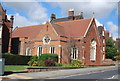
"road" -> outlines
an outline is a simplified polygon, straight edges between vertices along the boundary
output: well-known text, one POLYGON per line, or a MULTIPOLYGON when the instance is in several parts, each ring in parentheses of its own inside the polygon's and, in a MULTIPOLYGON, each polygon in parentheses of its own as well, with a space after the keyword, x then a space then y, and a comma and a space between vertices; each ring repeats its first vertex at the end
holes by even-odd
POLYGON ((95 72, 91 73, 81 74, 69 76, 56 78, 57 79, 118 79, 118 70, 116 69, 114 70, 107 71, 95 72))
MULTIPOLYGON (((108 66, 104 67, 93 67, 89 68, 73 69, 66 70, 52 71, 40 72, 26 73, 22 73, 12 74, 6 77, 13 79, 9 81, 19 81, 17 80, 12 80, 15 79, 32 79, 29 81, 56 81, 56 79, 59 81, 65 81, 63 80, 67 81, 68 79, 68 81, 72 80, 73 81, 73 79, 76 81, 76 80, 80 81, 78 80, 83 80, 84 78, 84 81, 89 81, 87 80, 92 81, 100 81, 100 80, 97 79, 101 79, 101 81, 106 81, 106 80, 102 80, 104 79, 108 79, 107 81, 109 80, 112 79, 117 79, 113 81, 118 81, 118 70, 117 66, 108 66)), ((27 81, 29 80, 24 80, 27 81)))

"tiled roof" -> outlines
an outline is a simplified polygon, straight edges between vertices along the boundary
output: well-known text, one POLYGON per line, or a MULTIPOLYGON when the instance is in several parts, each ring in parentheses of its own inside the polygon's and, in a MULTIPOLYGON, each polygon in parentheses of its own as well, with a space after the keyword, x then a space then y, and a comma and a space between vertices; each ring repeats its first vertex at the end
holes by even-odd
POLYGON ((72 37, 83 37, 85 33, 86 32, 88 27, 90 23, 92 18, 88 18, 90 19, 84 19, 69 21, 60 22, 52 23, 52 24, 58 34, 63 36, 72 37))
MULTIPOLYGON (((61 36, 72 37, 83 37, 85 33, 87 30, 92 18, 88 19, 81 19, 77 20, 65 21, 61 22, 51 23, 53 27, 57 33, 57 34, 61 36)), ((13 38, 16 37, 28 37, 28 39, 34 39, 36 36, 37 38, 37 36, 45 25, 36 25, 32 26, 22 27, 16 28, 13 32, 12 36, 13 38)))
POLYGON ((28 37, 28 39, 33 39, 39 34, 41 30, 45 25, 35 25, 33 26, 22 27, 16 28, 13 32, 12 36, 13 38, 16 37, 28 37))

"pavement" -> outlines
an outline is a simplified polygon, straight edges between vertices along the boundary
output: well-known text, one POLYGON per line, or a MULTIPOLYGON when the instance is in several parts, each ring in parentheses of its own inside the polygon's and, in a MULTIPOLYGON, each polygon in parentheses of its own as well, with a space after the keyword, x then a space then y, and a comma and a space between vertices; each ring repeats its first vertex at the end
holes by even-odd
POLYGON ((76 69, 62 70, 52 71, 40 72, 26 73, 17 73, 6 76, 2 76, 5 77, 12 79, 53 79, 61 77, 69 76, 81 74, 90 73, 103 71, 107 71, 111 70, 118 69, 118 66, 104 66, 106 67, 103 66, 101 67, 96 67, 86 68, 76 69))

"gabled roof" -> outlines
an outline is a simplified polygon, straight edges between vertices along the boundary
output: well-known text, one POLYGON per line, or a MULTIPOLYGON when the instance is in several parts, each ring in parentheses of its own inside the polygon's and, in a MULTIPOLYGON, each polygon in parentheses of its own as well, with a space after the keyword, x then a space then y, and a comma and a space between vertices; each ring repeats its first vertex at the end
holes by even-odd
POLYGON ((90 19, 83 19, 68 21, 60 22, 52 23, 52 24, 54 28, 58 34, 59 35, 70 37, 83 37, 85 34, 88 28, 90 23, 91 23, 92 18, 88 18, 90 19))
POLYGON ((28 37, 28 39, 34 39, 36 36, 37 38, 37 36, 42 29, 45 25, 33 25, 35 26, 31 26, 21 27, 17 28, 13 31, 12 38, 19 37, 28 37))
MULTIPOLYGON (((60 36, 73 37, 80 37, 78 38, 84 37, 84 36, 87 31, 92 20, 92 18, 88 18, 90 19, 83 19, 75 20, 67 21, 52 23, 50 23, 54 29, 56 33, 60 36)), ((16 37, 28 37, 28 39, 33 39, 38 36, 38 35, 42 29, 42 28, 46 26, 44 25, 36 25, 32 26, 22 27, 16 28, 13 32, 12 36, 13 38, 16 37)))

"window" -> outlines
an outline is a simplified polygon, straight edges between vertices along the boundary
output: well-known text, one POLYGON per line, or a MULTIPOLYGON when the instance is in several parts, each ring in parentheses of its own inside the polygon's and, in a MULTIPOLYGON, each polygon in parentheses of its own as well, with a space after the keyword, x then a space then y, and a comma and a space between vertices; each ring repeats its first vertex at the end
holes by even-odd
POLYGON ((105 36, 105 32, 103 30, 102 32, 102 36, 105 36))
POLYGON ((103 39, 103 43, 105 43, 105 39, 103 39))
POLYGON ((26 50, 26 56, 30 56, 31 54, 31 49, 28 47, 26 50))
POLYGON ((41 55, 43 51, 42 46, 38 46, 38 56, 42 56, 41 55))
POLYGON ((90 60, 91 60, 95 61, 96 59, 96 41, 94 40, 91 41, 90 52, 90 60))
POLYGON ((49 35, 45 35, 43 38, 43 43, 45 44, 49 44, 51 39, 49 35))
POLYGON ((76 47, 72 48, 72 52, 71 57, 73 59, 77 59, 78 57, 78 48, 74 48, 76 47))
POLYGON ((50 53, 54 54, 55 52, 55 46, 51 46, 50 49, 50 53))
POLYGON ((2 38, 2 26, 0 26, 0 38, 2 38))
POLYGON ((105 47, 103 47, 103 51, 105 51, 105 47))
POLYGON ((105 55, 103 53, 103 61, 105 59, 105 55))

